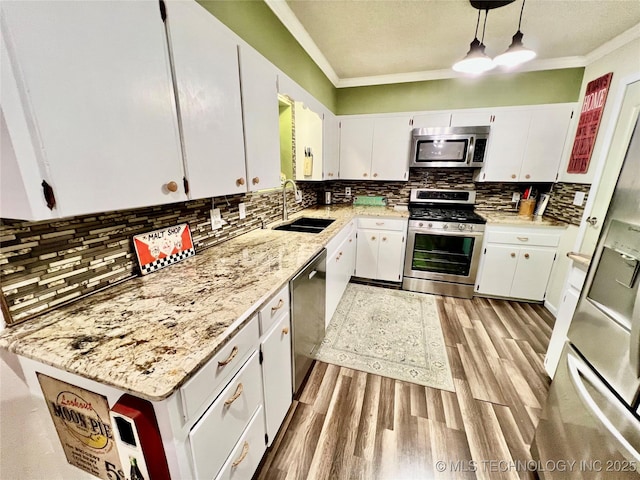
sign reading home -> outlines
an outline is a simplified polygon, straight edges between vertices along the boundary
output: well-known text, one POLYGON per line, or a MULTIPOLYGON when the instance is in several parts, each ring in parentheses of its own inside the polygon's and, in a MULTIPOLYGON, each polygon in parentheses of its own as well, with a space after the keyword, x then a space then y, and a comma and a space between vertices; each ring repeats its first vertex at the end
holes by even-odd
POLYGON ((139 235, 133 236, 134 246, 142 274, 144 275, 185 259, 191 256, 195 255, 195 251, 188 223, 174 226, 139 235))
POLYGON ((582 174, 587 173, 591 157, 595 143, 601 119, 613 73, 608 73, 588 83, 583 103, 576 134, 567 170, 567 173, 573 173, 582 174))
POLYGON ((114 439, 110 419, 108 402, 105 397, 37 372, 38 379, 67 460, 71 464, 99 478, 107 480, 125 480, 114 439))

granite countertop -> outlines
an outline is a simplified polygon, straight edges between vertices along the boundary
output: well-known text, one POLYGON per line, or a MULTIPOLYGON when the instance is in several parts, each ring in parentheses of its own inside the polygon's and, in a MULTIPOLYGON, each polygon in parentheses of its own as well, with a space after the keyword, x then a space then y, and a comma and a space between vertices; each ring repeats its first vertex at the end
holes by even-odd
POLYGON ((532 226, 555 227, 566 227, 568 223, 547 217, 531 216, 519 216, 516 212, 490 211, 476 210, 477 213, 485 218, 489 224, 513 225, 518 226, 532 226))
POLYGON ((149 275, 129 280, 29 321, 6 329, 0 336, 0 346, 14 353, 102 383, 153 401, 166 399, 224 346, 251 317, 261 305, 272 297, 354 217, 360 215, 408 217, 408 213, 385 207, 349 206, 312 207, 289 217, 291 221, 300 216, 326 217, 337 219, 320 234, 299 233, 266 229, 255 230, 198 253, 193 257, 149 275))

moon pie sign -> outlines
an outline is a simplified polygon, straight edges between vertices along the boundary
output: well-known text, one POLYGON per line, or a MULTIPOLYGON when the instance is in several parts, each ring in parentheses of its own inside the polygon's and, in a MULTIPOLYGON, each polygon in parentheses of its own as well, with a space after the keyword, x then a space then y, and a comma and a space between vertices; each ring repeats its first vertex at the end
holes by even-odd
POLYGON ((105 397, 37 372, 38 379, 49 411, 68 462, 73 465, 99 478, 107 480, 124 480, 125 476, 122 469, 116 445, 110 419, 108 401, 105 397))

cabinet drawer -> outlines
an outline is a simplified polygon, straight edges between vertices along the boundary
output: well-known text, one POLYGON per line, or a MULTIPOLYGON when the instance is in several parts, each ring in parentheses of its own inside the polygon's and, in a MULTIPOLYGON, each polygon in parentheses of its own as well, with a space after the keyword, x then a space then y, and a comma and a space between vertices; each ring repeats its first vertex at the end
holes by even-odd
POLYGON ((328 243, 326 247, 327 253, 327 258, 331 258, 334 254, 345 240, 345 239, 349 237, 351 233, 355 228, 355 220, 351 220, 347 225, 340 230, 328 243))
POLYGON ((253 416, 247 428, 236 445, 215 480, 230 480, 251 479, 261 460, 266 448, 265 443, 265 433, 263 417, 263 409, 259 408, 253 416))
POLYGON ((257 351, 250 358, 194 427, 189 434, 195 473, 198 479, 209 479, 214 478, 230 454, 254 414, 261 405, 262 393, 261 371, 257 351))
POLYGON ((268 302, 264 305, 260 311, 260 332, 263 336, 280 317, 284 314, 289 312, 290 301, 289 298, 289 287, 287 284, 283 289, 268 302))
POLYGON ((393 219, 377 217, 363 217, 358 219, 358 229, 375 229, 382 230, 401 231, 405 231, 407 227, 407 219, 393 219))
POLYGON ((541 232, 534 232, 530 230, 519 231, 515 230, 511 231, 490 231, 485 232, 485 239, 487 243, 512 244, 525 246, 529 245, 544 246, 548 246, 553 247, 558 246, 561 236, 559 233, 541 232))
POLYGON ((211 402, 242 364, 249 353, 257 347, 259 339, 258 320, 254 317, 225 346, 180 389, 183 405, 185 420, 195 417, 203 408, 207 404, 211 402))

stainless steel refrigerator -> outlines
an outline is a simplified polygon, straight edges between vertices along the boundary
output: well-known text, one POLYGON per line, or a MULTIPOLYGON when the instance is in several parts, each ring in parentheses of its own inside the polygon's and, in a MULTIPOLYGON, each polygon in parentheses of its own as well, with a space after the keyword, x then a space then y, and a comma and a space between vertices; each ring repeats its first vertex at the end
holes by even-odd
POLYGON ((640 478, 640 205, 640 128, 637 121, 587 276, 585 284, 568 333, 568 337, 531 448, 532 457, 538 461, 539 477, 547 479, 564 478, 640 478))

